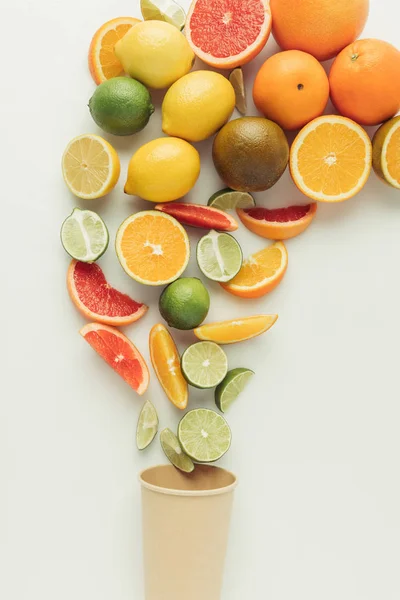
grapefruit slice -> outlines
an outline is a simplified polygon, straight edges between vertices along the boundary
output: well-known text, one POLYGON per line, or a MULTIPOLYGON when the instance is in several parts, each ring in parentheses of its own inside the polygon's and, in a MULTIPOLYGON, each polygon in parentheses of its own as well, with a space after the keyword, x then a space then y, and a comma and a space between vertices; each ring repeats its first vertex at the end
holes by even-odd
POLYGON ((117 326, 128 325, 138 320, 147 312, 148 308, 145 304, 138 303, 127 295, 120 292, 109 285, 101 268, 96 263, 85 263, 73 260, 70 265, 67 274, 67 288, 72 301, 78 309, 86 318, 100 323, 117 326))
POLYGON ((249 62, 261 52, 269 37, 271 30, 271 16, 269 0, 194 0, 189 10, 185 27, 186 37, 194 53, 207 64, 220 69, 229 69, 243 65, 249 62))
POLYGON ((224 211, 208 206, 185 203, 175 202, 173 203, 162 203, 155 206, 155 209, 168 214, 173 217, 183 225, 214 230, 231 232, 238 228, 238 224, 235 219, 224 211))
POLYGON ((306 205, 294 206, 276 209, 269 209, 261 207, 257 207, 246 209, 237 209, 237 214, 244 225, 251 231, 259 236, 273 240, 285 240, 296 236, 303 232, 311 223, 315 215, 317 207, 317 203, 311 203, 306 205))
POLYGON ((282 280, 287 268, 288 262, 288 256, 286 248, 283 242, 278 241, 252 255, 244 261, 242 267, 237 275, 232 280, 227 283, 220 283, 221 287, 233 295, 245 298, 258 298, 272 291, 282 280))
POLYGON ((149 340, 150 354, 153 367, 158 379, 168 398, 177 408, 183 410, 187 407, 188 401, 188 385, 182 373, 180 363, 180 355, 173 339, 167 328, 160 323, 153 326, 150 332, 149 340))
POLYGON ((148 368, 141 354, 129 339, 115 328, 106 325, 95 323, 89 323, 80 330, 80 333, 96 352, 140 395, 146 391, 149 383, 149 373, 148 368))
POLYGON ((197 338, 204 341, 212 341, 218 344, 231 344, 247 340, 260 335, 270 329, 277 319, 279 315, 274 314, 270 315, 258 315, 242 318, 235 320, 224 321, 205 324, 195 329, 194 333, 197 338))

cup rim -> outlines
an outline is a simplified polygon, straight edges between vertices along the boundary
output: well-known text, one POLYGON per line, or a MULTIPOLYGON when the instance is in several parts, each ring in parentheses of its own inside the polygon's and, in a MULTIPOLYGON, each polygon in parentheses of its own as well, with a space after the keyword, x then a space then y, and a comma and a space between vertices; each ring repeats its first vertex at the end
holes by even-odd
POLYGON ((139 474, 138 478, 142 487, 157 493, 168 495, 188 497, 204 497, 225 494, 233 491, 238 484, 238 478, 234 473, 224 468, 218 466, 206 465, 224 472, 232 476, 233 482, 226 486, 208 490, 183 490, 170 488, 166 488, 149 483, 144 480, 143 476, 147 471, 161 467, 164 468, 166 467, 177 468, 172 465, 163 464, 159 464, 143 469, 139 474))

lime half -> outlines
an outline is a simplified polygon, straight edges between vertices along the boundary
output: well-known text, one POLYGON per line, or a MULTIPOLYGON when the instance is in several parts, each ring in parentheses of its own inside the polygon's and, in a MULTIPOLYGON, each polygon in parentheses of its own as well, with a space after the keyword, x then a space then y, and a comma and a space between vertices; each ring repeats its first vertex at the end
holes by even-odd
POLYGON ((246 92, 244 83, 243 74, 241 67, 237 67, 231 72, 229 76, 229 80, 233 87, 235 92, 236 100, 235 105, 237 109, 242 115, 246 115, 247 109, 246 92))
POLYGON ((243 257, 241 247, 234 237, 226 233, 220 233, 213 230, 210 233, 202 237, 199 241, 197 247, 197 260, 199 268, 205 276, 212 280, 220 282, 228 282, 238 273, 242 265, 243 257))
POLYGON ((163 451, 171 463, 177 468, 184 472, 189 473, 193 471, 195 467, 192 461, 184 452, 177 437, 170 429, 166 428, 160 433, 160 440, 163 451))
POLYGON ((227 372, 228 364, 226 353, 216 343, 212 342, 202 341, 189 346, 183 354, 181 361, 182 371, 189 384, 195 387, 203 389, 211 388, 217 386, 224 378, 227 372))
POLYGON ((231 444, 231 431, 225 419, 220 415, 214 411, 209 409, 195 409, 188 412, 181 420, 178 427, 178 436, 182 447, 187 454, 195 461, 201 463, 214 462, 223 456, 228 450, 231 444))
POLYGON ((250 208, 256 205, 254 198, 250 193, 237 191, 227 188, 218 191, 211 196, 208 202, 208 205, 222 210, 227 210, 239 208, 250 208))
POLYGON ((215 391, 215 402, 217 406, 222 412, 226 412, 239 395, 243 390, 248 382, 254 374, 252 370, 246 368, 237 368, 229 371, 224 379, 217 387, 215 391))
POLYGON ((146 401, 143 406, 140 413, 137 426, 136 440, 138 449, 143 450, 150 445, 157 433, 159 421, 156 409, 150 401, 146 401))
POLYGON ((176 27, 181 31, 185 27, 186 16, 185 12, 181 6, 172 0, 141 0, 141 10, 144 20, 159 20, 167 22, 176 27))
POLYGON ((61 228, 61 241, 64 248, 71 257, 82 262, 93 262, 102 256, 108 247, 109 239, 109 234, 105 224, 98 214, 92 211, 75 208, 68 218, 64 222, 61 228))

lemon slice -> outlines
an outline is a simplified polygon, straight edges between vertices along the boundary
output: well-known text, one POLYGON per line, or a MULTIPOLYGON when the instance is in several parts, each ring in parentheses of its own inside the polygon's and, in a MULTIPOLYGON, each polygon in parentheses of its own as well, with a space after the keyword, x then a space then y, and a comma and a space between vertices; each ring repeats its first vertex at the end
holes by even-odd
POLYGON ((95 199, 104 196, 114 188, 119 178, 120 172, 120 163, 117 152, 108 142, 99 136, 91 134, 85 134, 72 139, 65 150, 62 159, 62 170, 65 183, 73 194, 82 199, 95 199))

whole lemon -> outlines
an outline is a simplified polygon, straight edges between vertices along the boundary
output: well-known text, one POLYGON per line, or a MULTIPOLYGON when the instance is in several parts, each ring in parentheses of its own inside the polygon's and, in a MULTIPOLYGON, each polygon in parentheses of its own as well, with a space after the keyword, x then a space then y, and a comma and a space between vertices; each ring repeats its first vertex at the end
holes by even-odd
POLYGON ((127 180, 125 186, 125 193, 138 196, 142 198, 156 203, 173 201, 187 194, 195 184, 200 173, 200 155, 194 147, 182 139, 172 137, 155 139, 139 148, 132 157, 129 164, 127 180))
POLYGON ((235 107, 235 93, 232 85, 224 76, 215 72, 201 70, 187 74, 172 85, 165 96, 162 106, 162 130, 169 135, 176 136, 194 142, 205 140, 221 128, 229 119, 235 107))
POLYGON ((190 71, 194 61, 195 56, 183 34, 175 27, 168 23, 154 20, 141 22, 131 28, 128 32, 115 46, 115 53, 118 59, 122 64, 125 72, 131 77, 152 88, 159 89, 166 88, 190 71))

